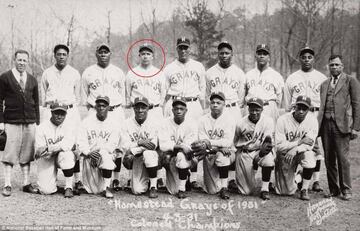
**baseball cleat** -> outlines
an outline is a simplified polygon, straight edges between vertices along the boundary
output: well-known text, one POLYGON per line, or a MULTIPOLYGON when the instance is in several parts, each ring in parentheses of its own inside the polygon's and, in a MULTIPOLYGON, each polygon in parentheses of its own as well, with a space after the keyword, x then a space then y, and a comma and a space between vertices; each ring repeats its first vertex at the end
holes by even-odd
POLYGON ((86 191, 82 182, 81 181, 77 181, 79 182, 76 182, 74 187, 73 190, 73 194, 76 195, 80 195, 82 193, 86 193, 86 191))
POLYGON ((39 193, 39 190, 36 188, 35 188, 30 184, 23 186, 23 192, 35 194, 39 193))
POLYGON ((112 187, 114 191, 119 192, 117 191, 121 191, 122 187, 121 188, 120 183, 118 179, 114 179, 112 183, 112 187))
POLYGON ((346 193, 340 198, 347 201, 351 200, 352 196, 352 194, 350 193, 346 193))
POLYGON ((260 198, 264 200, 270 200, 270 195, 268 191, 261 191, 260 194, 260 198))
POLYGON ((312 191, 318 192, 322 192, 323 190, 320 185, 321 184, 317 181, 316 180, 313 184, 312 189, 312 191))
POLYGON ((271 181, 269 184, 269 192, 275 194, 276 194, 276 191, 273 183, 271 181))
POLYGON ((149 192, 149 198, 157 198, 158 197, 157 190, 155 187, 151 187, 150 191, 149 192))
POLYGON ((11 195, 11 190, 12 190, 11 186, 5 186, 3 189, 2 194, 3 196, 7 196, 6 197, 11 195))
POLYGON ((74 196, 73 191, 71 188, 66 188, 65 190, 64 197, 66 198, 70 198, 74 196))
POLYGON ((309 197, 307 189, 302 189, 300 193, 300 199, 303 200, 308 200, 306 201, 310 200, 310 197, 309 197))
POLYGON ((199 190, 201 188, 199 184, 195 181, 192 181, 191 184, 191 188, 195 190, 199 190))
POLYGON ((183 199, 187 197, 187 195, 185 191, 183 191, 179 190, 178 195, 177 195, 179 199, 183 199))
POLYGON ((234 179, 232 180, 230 180, 228 184, 228 189, 233 192, 237 191, 238 189, 237 185, 234 179))
POLYGON ((223 187, 220 191, 220 197, 223 199, 229 199, 230 197, 229 192, 227 188, 223 187))
POLYGON ((106 187, 106 190, 103 191, 102 194, 104 197, 109 198, 113 198, 114 197, 112 193, 113 192, 111 192, 109 187, 106 187))

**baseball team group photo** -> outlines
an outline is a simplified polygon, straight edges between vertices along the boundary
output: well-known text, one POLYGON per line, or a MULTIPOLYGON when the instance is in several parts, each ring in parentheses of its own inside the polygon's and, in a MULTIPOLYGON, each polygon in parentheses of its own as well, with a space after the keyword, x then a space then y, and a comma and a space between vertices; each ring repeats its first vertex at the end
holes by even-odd
POLYGON ((62 6, 45 0, 37 2, 45 10, 41 13, 33 5, 34 19, 21 1, 10 1, 4 6, 10 15, 8 33, 2 37, 11 41, 0 43, 3 54, 0 58, 0 190, 0 230, 313 230, 357 230, 360 201, 359 139, 360 123, 360 4, 355 1, 300 0, 247 2, 206 0, 180 1, 108 1, 100 11, 100 3, 92 2, 84 8, 85 1, 66 1, 62 6), (34 35, 38 14, 44 17, 51 15, 54 19, 43 25, 51 35, 43 36, 40 30, 34 35), (32 23, 30 29, 19 21, 26 15, 32 23), (99 12, 95 22, 82 13, 99 12), (119 22, 121 12, 130 14, 129 19, 119 22), (270 30, 277 22, 281 22, 278 33, 270 30), (165 8, 173 9, 171 17, 166 19, 165 8), (82 22, 83 16, 92 22, 93 28, 82 22), (21 31, 32 33, 27 42, 21 31), (129 32, 116 32, 125 24, 129 32), (319 29, 319 25, 329 25, 328 30, 319 29))

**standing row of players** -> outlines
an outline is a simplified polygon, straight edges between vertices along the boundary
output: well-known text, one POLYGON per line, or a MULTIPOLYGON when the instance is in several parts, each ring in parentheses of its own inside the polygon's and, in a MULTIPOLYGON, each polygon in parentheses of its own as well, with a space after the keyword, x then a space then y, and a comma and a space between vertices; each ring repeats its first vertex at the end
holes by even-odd
MULTIPOLYGON (((43 105, 46 109, 42 120, 45 124, 51 117, 51 106, 59 104, 66 109, 66 121, 70 127, 77 128, 80 121, 80 117, 77 106, 82 104, 88 106, 89 116, 97 114, 96 99, 100 96, 106 96, 111 118, 111 127, 121 127, 125 117, 125 109, 136 106, 135 99, 146 99, 149 113, 149 118, 158 128, 163 117, 172 117, 171 109, 175 98, 180 97, 185 102, 187 110, 187 118, 198 121, 202 115, 208 98, 213 93, 222 92, 223 97, 216 97, 224 100, 224 108, 233 118, 226 122, 240 118, 246 113, 245 106, 252 99, 261 100, 263 113, 271 117, 274 124, 279 116, 278 112, 283 96, 287 110, 292 110, 298 95, 305 95, 311 98, 312 102, 309 108, 312 112, 318 111, 320 105, 319 94, 319 86, 327 78, 313 68, 314 58, 314 51, 308 47, 301 49, 299 57, 301 69, 289 77, 285 85, 281 75, 269 66, 270 58, 270 48, 264 44, 257 46, 255 54, 257 66, 245 75, 241 69, 231 62, 233 51, 231 44, 224 42, 220 43, 218 47, 219 63, 206 72, 202 64, 190 58, 190 39, 180 37, 177 41, 178 58, 167 66, 164 71, 152 77, 144 78, 134 74, 151 75, 159 70, 151 64, 154 57, 154 48, 149 44, 142 44, 139 49, 140 64, 127 74, 126 78, 120 69, 110 63, 111 51, 109 46, 102 44, 97 47, 96 52, 98 63, 91 66, 84 71, 82 78, 78 72, 67 63, 69 48, 64 45, 57 45, 54 49, 55 64, 44 72, 41 81, 41 93, 43 105)), ((31 144, 35 140, 27 137, 26 141, 30 143, 24 148, 11 148, 6 144, 2 161, 5 167, 5 185, 3 195, 11 195, 11 184, 10 179, 12 166, 19 160, 24 174, 24 191, 36 191, 28 181, 29 166, 32 159, 31 144)), ((29 55, 26 51, 18 51, 15 55, 15 68, 0 77, 3 93, 8 87, 8 78, 14 78, 19 88, 26 92, 26 88, 21 88, 21 79, 22 73, 32 78, 23 68, 27 63, 29 55)), ((13 123, 6 115, 11 114, 5 108, 0 117, 0 129, 9 132, 8 139, 16 142, 23 141, 24 137, 19 137, 19 131, 12 132, 8 126, 13 123)), ((320 161, 316 161, 314 188, 319 190, 318 178, 320 166, 320 161)), ((121 163, 120 158, 115 157, 115 169, 114 179, 118 180, 121 163)), ((75 178, 76 184, 80 184, 78 162, 75 162, 75 178)), ((39 113, 36 113, 36 120, 29 120, 29 124, 39 123, 39 113)), ((45 144, 56 144, 62 140, 52 139, 45 144)), ((228 178, 225 170, 220 173, 221 179, 228 178)), ((96 132, 87 134, 89 142, 92 136, 96 137, 96 132)), ((94 152, 92 159, 100 159, 98 152, 94 152)), ((6 94, 1 94, 1 101, 5 100, 6 107, 6 94)), ((33 105, 38 105, 35 92, 33 105)), ((153 143, 140 144, 153 148, 153 143)), ((117 150, 118 157, 122 154, 124 150, 117 150)), ((102 175, 109 176, 109 172, 102 171, 102 175)), ((204 150, 204 146, 197 143, 194 147, 200 146, 204 150)), ((35 83, 33 87, 34 92, 38 90, 35 83)), ((148 174, 154 176, 154 171, 150 170, 148 174)), ((77 129, 72 134, 76 134, 82 130, 77 129)), ((103 131, 100 136, 104 136, 108 133, 103 131)), ((133 117, 131 109, 128 117, 133 117)), ((190 178, 197 175, 191 173, 190 178)), ((31 127, 29 133, 34 132, 31 127)), ((105 190, 109 196, 110 191, 105 190)), ((192 182, 197 182, 193 177, 192 182)), ((206 149, 211 145, 205 145, 206 149)), ((225 180, 221 186, 225 186, 225 180)), ((25 119, 23 123, 27 124, 25 119)))

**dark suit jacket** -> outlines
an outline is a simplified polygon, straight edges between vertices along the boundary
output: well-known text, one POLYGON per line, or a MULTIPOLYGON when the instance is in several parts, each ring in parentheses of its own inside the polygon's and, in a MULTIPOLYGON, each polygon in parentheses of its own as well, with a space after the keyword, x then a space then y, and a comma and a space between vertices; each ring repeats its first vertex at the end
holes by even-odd
POLYGON ((27 79, 26 83, 25 90, 23 91, 11 70, 0 75, 0 123, 19 124, 26 124, 35 123, 39 124, 40 119, 39 110, 39 100, 38 85, 37 81, 31 74, 27 73, 27 79))
MULTIPOLYGON (((360 83, 355 78, 348 75, 344 73, 342 73, 335 87, 335 95, 334 99, 335 113, 335 121, 339 129, 343 133, 350 133, 353 129, 359 132, 360 128, 360 83)), ((325 105, 327 93, 331 83, 331 78, 329 78, 321 84, 320 91, 321 103, 319 112, 318 117, 320 130, 324 116, 325 105)))

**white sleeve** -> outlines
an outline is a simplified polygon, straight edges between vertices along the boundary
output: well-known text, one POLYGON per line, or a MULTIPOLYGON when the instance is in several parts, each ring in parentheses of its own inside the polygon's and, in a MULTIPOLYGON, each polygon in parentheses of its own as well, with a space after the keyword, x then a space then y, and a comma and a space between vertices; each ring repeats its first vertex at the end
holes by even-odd
POLYGON ((125 92, 126 98, 125 96, 126 101, 126 105, 128 106, 131 105, 131 89, 132 91, 131 86, 131 76, 129 72, 126 76, 125 81, 125 90, 126 94, 125 92))
POLYGON ((200 75, 199 78, 199 84, 200 96, 200 100, 205 100, 206 88, 205 70, 205 69, 202 64, 201 66, 200 64, 201 69, 199 75, 200 75))
POLYGON ((159 142, 160 150, 164 152, 168 151, 172 151, 174 146, 174 142, 171 139, 171 134, 167 131, 171 130, 166 126, 167 123, 161 127, 159 134, 159 142))
POLYGON ((74 90, 76 101, 76 105, 81 105, 81 78, 80 74, 76 69, 76 76, 74 90))
POLYGON ((77 143, 79 147, 80 152, 84 154, 84 155, 88 155, 90 152, 90 147, 88 139, 87 128, 86 130, 86 125, 83 120, 83 122, 80 125, 78 132, 77 141, 77 143))
POLYGON ((279 73, 278 76, 278 86, 276 90, 276 91, 278 106, 280 106, 282 102, 284 89, 284 82, 283 78, 279 73))
POLYGON ((47 147, 46 136, 44 131, 44 127, 43 126, 39 126, 36 128, 35 137, 35 153, 37 153, 41 152, 47 147))
POLYGON ((46 92, 48 87, 48 83, 46 79, 46 71, 44 71, 43 75, 42 73, 41 84, 41 88, 40 92, 41 94, 41 98, 42 106, 46 107, 45 106, 46 100, 46 92))
POLYGON ((238 74, 239 74, 239 86, 238 91, 239 105, 242 109, 245 105, 245 97, 246 89, 245 83, 246 85, 246 80, 244 72, 239 68, 239 70, 240 70, 238 74))
POLYGON ((87 105, 87 100, 89 93, 89 87, 87 81, 87 70, 85 70, 82 76, 81 81, 81 104, 85 106, 87 105))
POLYGON ((292 142, 287 140, 286 137, 286 124, 284 118, 280 117, 278 121, 277 120, 275 137, 277 152, 281 153, 279 154, 284 154, 286 153, 291 149, 298 145, 298 141, 294 141, 292 142))
POLYGON ((64 137, 60 144, 59 144, 62 150, 65 151, 71 151, 73 146, 74 146, 76 138, 72 129, 66 129, 68 130, 64 133, 64 137))
POLYGON ((185 144, 190 146, 191 144, 197 140, 198 140, 198 128, 196 124, 194 123, 196 122, 191 122, 191 123, 188 128, 184 139, 183 142, 185 144))

